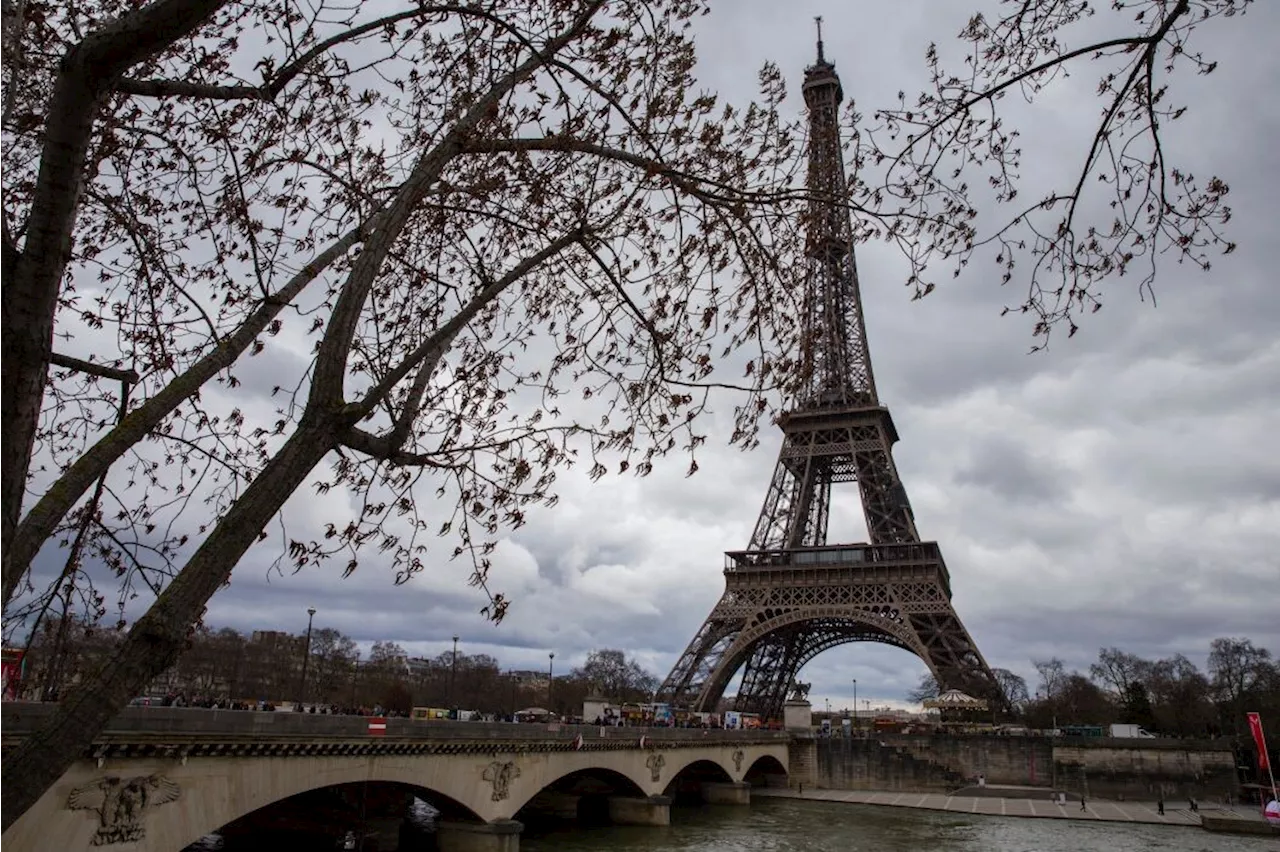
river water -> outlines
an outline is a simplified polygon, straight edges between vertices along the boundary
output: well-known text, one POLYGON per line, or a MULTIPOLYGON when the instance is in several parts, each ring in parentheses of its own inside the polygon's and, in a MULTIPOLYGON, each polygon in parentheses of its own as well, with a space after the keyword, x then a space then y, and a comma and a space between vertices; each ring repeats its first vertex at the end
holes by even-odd
MULTIPOLYGON (((1280 840, 1215 834, 1193 827, 1051 819, 978 816, 904 808, 770 798, 754 800, 749 807, 717 806, 684 806, 672 808, 672 825, 664 828, 566 824, 528 824, 520 840, 520 852, 1280 852, 1280 840)), ((257 849, 329 852, 332 841, 319 846, 262 837, 256 842, 223 846, 219 839, 212 837, 188 849, 257 849)), ((429 831, 429 809, 419 804, 411 821, 418 827, 403 838, 402 852, 429 852, 436 847, 429 831)))
POLYGON ((747 809, 727 806, 673 809, 670 828, 600 826, 553 829, 532 827, 521 837, 520 852, 770 852, 1047 852, 1256 852, 1280 852, 1280 841, 1215 834, 1190 827, 1048 819, 970 816, 915 809, 757 798, 747 809))

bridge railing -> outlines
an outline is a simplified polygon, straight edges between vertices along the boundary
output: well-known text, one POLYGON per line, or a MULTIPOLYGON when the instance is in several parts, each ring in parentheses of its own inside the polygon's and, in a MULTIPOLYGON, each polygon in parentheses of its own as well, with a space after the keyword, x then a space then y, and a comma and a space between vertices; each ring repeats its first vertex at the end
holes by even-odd
MULTIPOLYGON (((258 738, 361 738, 370 736, 367 717, 278 711, 272 712, 166 707, 129 707, 109 723, 102 736, 114 740, 133 735, 169 734, 180 740, 183 735, 206 740, 219 735, 258 738)), ((386 738, 434 740, 572 740, 581 733, 584 739, 635 739, 643 735, 654 740, 726 742, 785 740, 790 736, 785 731, 694 729, 654 727, 607 727, 545 723, 511 723, 414 720, 394 717, 386 719, 386 738)), ((7 702, 0 706, 0 726, 6 739, 21 736, 33 730, 56 709, 56 704, 25 702, 7 702)))

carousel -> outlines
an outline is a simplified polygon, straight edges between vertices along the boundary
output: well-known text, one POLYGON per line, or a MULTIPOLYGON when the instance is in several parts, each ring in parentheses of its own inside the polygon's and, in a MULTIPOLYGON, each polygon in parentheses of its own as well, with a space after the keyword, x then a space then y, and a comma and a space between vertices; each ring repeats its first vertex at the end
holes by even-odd
POLYGON ((942 725, 954 727, 972 725, 978 723, 978 714, 988 709, 988 701, 967 695, 956 688, 941 692, 937 697, 925 700, 923 704, 924 708, 939 711, 942 725))

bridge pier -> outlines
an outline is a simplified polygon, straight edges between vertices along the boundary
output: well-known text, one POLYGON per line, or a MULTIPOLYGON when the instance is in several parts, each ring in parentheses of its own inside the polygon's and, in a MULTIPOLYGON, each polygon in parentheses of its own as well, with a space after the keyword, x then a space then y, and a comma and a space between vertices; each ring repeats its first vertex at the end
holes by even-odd
POLYGON ((442 821, 437 823, 437 846, 440 852, 519 852, 519 835, 523 828, 523 824, 515 820, 496 820, 488 823, 469 823, 442 821))
POLYGON ((610 819, 617 825, 655 826, 670 826, 670 806, 673 798, 665 796, 633 797, 613 796, 608 799, 608 810, 610 819))
POLYGON ((701 794, 704 802, 711 804, 749 805, 751 800, 751 785, 744 782, 703 782, 701 786, 701 794))

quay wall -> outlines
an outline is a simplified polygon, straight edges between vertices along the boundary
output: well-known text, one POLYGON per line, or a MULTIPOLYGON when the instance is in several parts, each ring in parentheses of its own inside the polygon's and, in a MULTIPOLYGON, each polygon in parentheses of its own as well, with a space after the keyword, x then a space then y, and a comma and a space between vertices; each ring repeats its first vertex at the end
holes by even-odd
POLYGON ((958 789, 975 784, 981 775, 987 784, 1035 787, 1106 799, 1154 800, 1160 794, 1173 801, 1194 796, 1197 800, 1220 801, 1225 794, 1238 794, 1234 755, 1227 741, 1092 739, 1034 737, 938 736, 888 735, 869 738, 815 738, 813 762, 817 786, 832 789, 936 792, 958 789))

